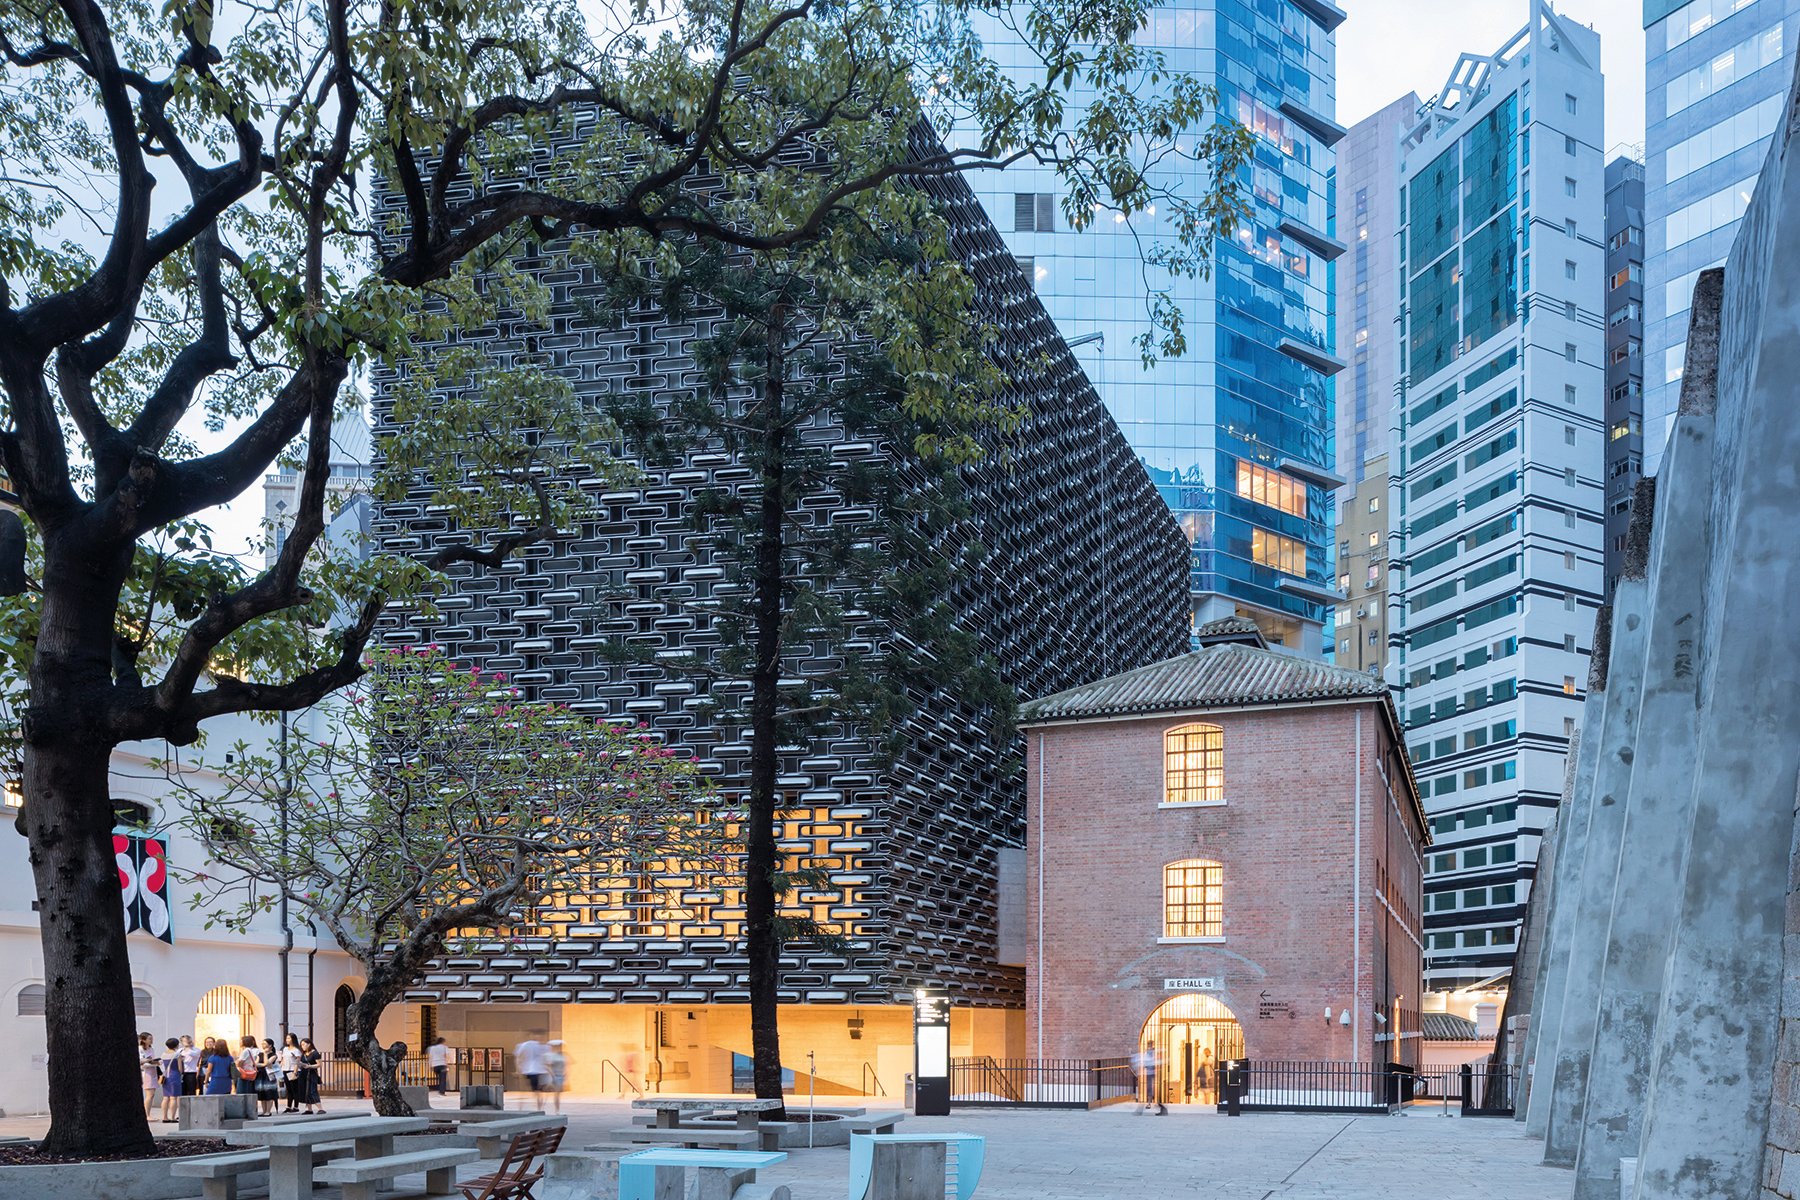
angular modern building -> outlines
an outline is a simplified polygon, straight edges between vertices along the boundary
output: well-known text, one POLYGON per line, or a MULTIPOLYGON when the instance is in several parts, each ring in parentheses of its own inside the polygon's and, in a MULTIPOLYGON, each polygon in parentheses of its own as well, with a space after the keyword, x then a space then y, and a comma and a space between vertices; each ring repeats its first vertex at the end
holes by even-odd
POLYGON ((1522 905, 1534 875, 1540 837, 1561 794, 1566 752, 1578 716, 1595 612, 1602 592, 1602 426, 1604 391, 1602 96, 1598 36, 1534 0, 1527 25, 1491 55, 1466 54, 1402 143, 1403 386, 1394 445, 1395 576, 1390 584, 1390 628, 1409 751, 1434 828, 1427 880, 1427 982, 1452 987, 1508 971, 1522 905))
POLYGON ((1675 412, 1683 369, 1691 297, 1700 270, 1724 263, 1755 188, 1793 78, 1796 40, 1800 40, 1800 0, 1643 0, 1646 43, 1644 427, 1645 474, 1656 474, 1675 412))
MULTIPOLYGON (((793 943, 783 963, 783 1043, 788 1068, 804 1075, 812 1053, 818 1092, 900 1094, 913 1060, 909 999, 917 986, 943 988, 953 1003, 952 1052, 1000 1056, 1023 1051, 1023 783, 1019 740, 992 736, 989 712, 954 694, 916 690, 904 726, 888 746, 844 723, 782 753, 779 784, 788 801, 778 836, 791 864, 823 873, 793 897, 794 910, 842 933, 843 947, 793 943)), ((954 580, 949 607, 1020 695, 1042 695, 1181 652, 1189 644, 1189 544, 967 185, 952 177, 929 186, 953 230, 953 247, 977 283, 980 318, 1005 334, 995 350, 1015 376, 1009 398, 1031 414, 1014 442, 965 473, 969 516, 947 535, 981 542, 986 557, 954 580)), ((701 444, 670 465, 645 464, 641 484, 614 492, 588 483, 595 512, 575 540, 536 552, 496 572, 459 574, 431 617, 396 611, 381 632, 389 643, 435 641, 457 660, 502 673, 529 698, 562 702, 597 715, 643 722, 713 775, 727 796, 747 786, 748 739, 715 702, 739 684, 608 654, 622 641, 719 665, 724 622, 713 614, 736 587, 728 569, 690 536, 697 494, 753 488, 755 477, 724 444, 701 444)), ((524 939, 481 942, 436 965, 407 1003, 412 1034, 441 1033, 458 1049, 504 1051, 528 1033, 567 1041, 578 1093, 632 1087, 729 1092, 750 1048, 741 910, 673 867, 667 873, 595 878, 585 893, 561 898, 524 939)), ((582 316, 581 301, 603 285, 549 246, 521 265, 554 280, 552 362, 594 403, 629 393, 666 405, 702 378, 689 347, 721 317, 699 313, 678 324, 651 310, 615 329, 582 316)), ((844 473, 883 463, 905 475, 908 456, 846 429, 816 422, 799 435, 844 473)), ((421 498, 381 506, 375 534, 390 546, 428 547, 455 535, 421 498)), ((522 317, 465 336, 496 355, 522 352, 538 330, 522 317)), ((837 525, 856 516, 841 505, 805 504, 795 519, 837 525)), ((892 629, 866 614, 856 634, 873 647, 892 639, 892 629)), ((373 411, 387 420, 395 378, 375 374, 373 411)), ((814 665, 805 646, 788 663, 796 673, 814 665)))
POLYGON ((1644 164, 1622 155, 1606 165, 1606 301, 1606 371, 1604 490, 1604 560, 1605 595, 1609 603, 1624 566, 1626 541, 1636 483, 1643 477, 1644 436, 1643 421, 1643 343, 1644 164))
MULTIPOLYGON (((1342 481, 1334 467, 1333 377, 1344 368, 1333 327, 1334 265, 1347 248, 1336 232, 1335 147, 1346 131, 1335 122, 1335 30, 1346 15, 1328 0, 1181 0, 1151 9, 1139 42, 1161 53, 1168 71, 1192 75, 1219 88, 1221 111, 1250 129, 1257 143, 1249 174, 1252 212, 1233 238, 1219 241, 1209 279, 1178 278, 1144 262, 1145 250, 1173 233, 1153 211, 1129 220, 1104 212, 1079 233, 1070 228, 1056 171, 1026 162, 970 181, 1064 337, 1075 346, 1097 390, 1191 540, 1194 620, 1248 615, 1281 647, 1317 656, 1334 592, 1332 494, 1342 481), (1150 328, 1147 290, 1166 288, 1186 320, 1187 353, 1145 369, 1135 339, 1150 328)), ((1002 67, 1037 80, 1043 65, 1000 21, 980 25, 990 57, 1002 67)), ((1192 192, 1200 186, 1200 169, 1176 156, 1168 158, 1159 182, 1192 192)), ((1081 113, 1087 98, 1077 91, 1067 101, 1070 116, 1081 113)))

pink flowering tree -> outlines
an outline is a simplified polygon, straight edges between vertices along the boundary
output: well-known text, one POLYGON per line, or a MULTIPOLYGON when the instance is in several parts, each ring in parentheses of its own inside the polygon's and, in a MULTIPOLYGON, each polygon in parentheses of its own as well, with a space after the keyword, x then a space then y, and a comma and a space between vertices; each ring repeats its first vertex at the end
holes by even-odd
POLYGON ((239 928, 286 897, 362 965, 367 985, 350 1010, 351 1057, 368 1072, 378 1114, 410 1115, 396 1080, 405 1044, 381 1045, 376 1032, 384 1011, 420 979, 431 963, 463 940, 531 932, 541 906, 603 872, 632 876, 672 866, 707 879, 733 857, 730 829, 698 768, 638 727, 621 726, 555 705, 524 703, 504 676, 459 669, 433 647, 375 653, 363 678, 330 704, 320 731, 290 748, 287 763, 243 743, 220 769, 225 791, 186 781, 186 823, 209 848, 212 865, 193 876, 195 907, 213 923, 239 928), (276 828, 282 808, 288 812, 285 840, 276 828))

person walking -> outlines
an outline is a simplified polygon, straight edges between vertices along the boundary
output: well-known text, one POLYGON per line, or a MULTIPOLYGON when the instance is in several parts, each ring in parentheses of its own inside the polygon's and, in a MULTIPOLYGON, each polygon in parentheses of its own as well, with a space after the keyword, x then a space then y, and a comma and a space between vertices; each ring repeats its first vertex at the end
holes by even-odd
POLYGON ((275 1116, 279 1095, 279 1057, 274 1041, 265 1037, 257 1055, 256 1091, 259 1116, 275 1116))
POLYGON ((234 1077, 236 1073, 236 1063, 230 1055, 224 1039, 209 1039, 207 1040, 208 1054, 202 1061, 205 1095, 220 1095, 231 1094, 234 1090, 234 1077))
POLYGON ((553 1111, 560 1114, 560 1096, 565 1086, 569 1062, 568 1058, 564 1051, 564 1042, 558 1039, 549 1041, 544 1057, 544 1063, 547 1085, 552 1098, 553 1111))
POLYGON ((1158 1075, 1162 1060, 1160 1049, 1154 1043, 1143 1047, 1132 1057, 1132 1062, 1144 1084, 1144 1096, 1138 1112, 1141 1116, 1151 1104, 1155 1104, 1158 1115, 1166 1115, 1167 1108, 1158 1090, 1159 1083, 1158 1075))
POLYGON ((300 1101, 305 1114, 324 1113, 319 1087, 319 1073, 322 1056, 311 1038, 302 1038, 300 1058, 300 1101))
POLYGON ((152 1036, 147 1032, 141 1032, 138 1041, 138 1051, 140 1063, 141 1087, 143 1091, 145 1116, 149 1117, 159 1095, 161 1075, 160 1057, 154 1046, 152 1036))
POLYGON ((296 1034, 289 1032, 285 1036, 278 1058, 282 1095, 285 1100, 284 1113, 298 1113, 301 1066, 301 1052, 300 1040, 296 1034))
POLYGON ((182 1081, 182 1096, 200 1095, 200 1065, 203 1056, 200 1049, 195 1046, 192 1035, 182 1035, 180 1039, 179 1058, 182 1081))
POLYGON ((525 1079, 535 1098, 541 1098, 544 1084, 546 1046, 532 1035, 515 1047, 515 1068, 525 1079))
POLYGON ((428 1063, 434 1079, 434 1089, 438 1095, 446 1095, 448 1087, 448 1071, 450 1059, 450 1050, 444 1037, 438 1036, 428 1048, 427 1053, 428 1063))
POLYGON ((1214 1080, 1215 1064, 1210 1048, 1203 1048, 1197 1071, 1197 1086, 1201 1102, 1206 1103, 1213 1102, 1210 1098, 1214 1080))
POLYGON ((179 1100, 184 1093, 183 1078, 181 1063, 181 1043, 179 1039, 172 1037, 165 1040, 165 1051, 160 1060, 161 1077, 160 1084, 161 1106, 161 1123, 177 1123, 179 1100))

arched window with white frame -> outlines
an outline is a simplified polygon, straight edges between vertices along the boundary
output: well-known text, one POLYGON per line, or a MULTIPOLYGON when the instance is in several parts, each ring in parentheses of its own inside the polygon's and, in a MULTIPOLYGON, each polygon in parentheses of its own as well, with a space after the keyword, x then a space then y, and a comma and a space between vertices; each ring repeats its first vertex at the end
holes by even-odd
POLYGON ((1215 860, 1188 859, 1167 864, 1164 869, 1163 937, 1167 939, 1223 939, 1223 924, 1222 865, 1215 860))
POLYGON ((1225 802, 1224 785, 1223 730, 1219 725, 1207 723, 1191 723, 1168 730, 1165 734, 1165 767, 1163 804, 1221 804, 1225 802))

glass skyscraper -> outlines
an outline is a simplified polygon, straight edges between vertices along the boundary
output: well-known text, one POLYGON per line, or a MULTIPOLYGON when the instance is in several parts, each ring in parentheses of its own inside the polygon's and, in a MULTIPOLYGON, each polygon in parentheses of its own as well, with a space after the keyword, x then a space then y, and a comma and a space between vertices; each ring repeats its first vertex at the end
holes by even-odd
MULTIPOLYGON (((1248 180, 1254 211, 1235 237, 1219 240, 1210 279, 1182 279, 1143 261, 1148 246, 1174 238, 1167 214, 1144 213, 1128 221, 1105 212, 1080 233, 1069 228, 1056 171, 1029 163, 970 177, 972 185, 1192 542, 1194 611, 1199 622, 1237 613, 1256 619, 1272 642, 1318 655, 1328 607, 1336 598, 1332 567, 1334 430, 1331 377, 1344 365, 1335 353, 1332 264, 1345 248, 1334 236, 1334 145, 1344 133, 1335 116, 1335 29, 1345 14, 1322 0, 1217 0, 1157 7, 1139 37, 1164 55, 1169 71, 1190 73, 1218 86, 1222 112, 1254 133, 1257 145, 1248 180), (1187 352, 1145 369, 1135 339, 1150 327, 1147 294, 1165 288, 1184 314, 1187 352)), ((1029 74, 1043 69, 1009 29, 991 21, 980 28, 989 56, 1002 67, 1029 74)), ((1162 178, 1193 196, 1205 182, 1197 174, 1162 178)), ((1085 110, 1086 97, 1076 95, 1067 106, 1072 117, 1085 110)))
POLYGON ((1699 271, 1724 263, 1754 189, 1794 73, 1794 45, 1800 34, 1800 0, 1644 0, 1646 43, 1644 445, 1644 473, 1656 473, 1679 396, 1691 296, 1699 271))

